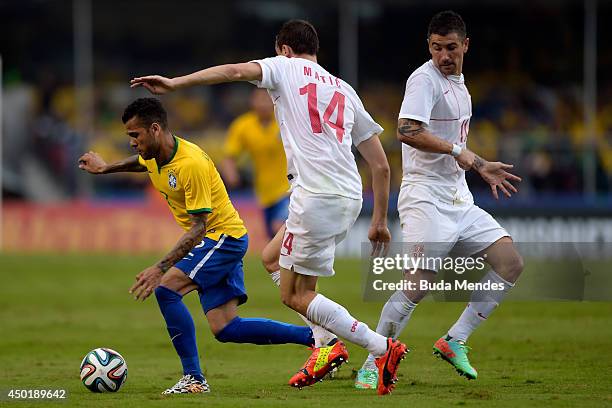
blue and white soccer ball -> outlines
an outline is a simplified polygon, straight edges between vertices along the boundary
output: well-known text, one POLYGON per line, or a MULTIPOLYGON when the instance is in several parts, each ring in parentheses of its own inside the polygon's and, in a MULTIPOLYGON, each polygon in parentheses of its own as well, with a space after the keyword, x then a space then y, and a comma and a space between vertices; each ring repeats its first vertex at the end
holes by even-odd
POLYGON ((80 370, 80 378, 84 385, 92 392, 117 392, 125 381, 127 377, 127 365, 124 358, 117 352, 108 348, 96 348, 88 353, 84 358, 81 364, 80 370))

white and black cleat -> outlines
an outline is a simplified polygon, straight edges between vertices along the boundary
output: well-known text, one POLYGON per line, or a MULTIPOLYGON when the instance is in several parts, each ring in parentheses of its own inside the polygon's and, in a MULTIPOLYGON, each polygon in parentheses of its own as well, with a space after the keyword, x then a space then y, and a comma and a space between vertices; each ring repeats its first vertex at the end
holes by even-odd
POLYGON ((207 382, 205 378, 202 380, 197 379, 193 376, 189 374, 185 374, 173 387, 169 388, 162 392, 162 395, 179 394, 202 393, 206 393, 210 392, 210 387, 207 382))

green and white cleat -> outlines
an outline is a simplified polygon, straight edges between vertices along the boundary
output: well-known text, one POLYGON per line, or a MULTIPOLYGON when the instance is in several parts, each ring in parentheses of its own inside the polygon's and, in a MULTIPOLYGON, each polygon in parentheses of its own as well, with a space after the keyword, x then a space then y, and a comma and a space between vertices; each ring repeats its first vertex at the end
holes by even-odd
POLYGON ((355 382, 355 389, 376 389, 378 382, 378 369, 365 369, 363 368, 358 371, 357 376, 355 382))
POLYGON ((433 354, 443 359, 453 366, 460 375, 464 376, 468 379, 477 379, 477 372, 471 365, 468 359, 467 355, 469 348, 462 342, 443 337, 442 337, 436 341, 433 347, 433 354))

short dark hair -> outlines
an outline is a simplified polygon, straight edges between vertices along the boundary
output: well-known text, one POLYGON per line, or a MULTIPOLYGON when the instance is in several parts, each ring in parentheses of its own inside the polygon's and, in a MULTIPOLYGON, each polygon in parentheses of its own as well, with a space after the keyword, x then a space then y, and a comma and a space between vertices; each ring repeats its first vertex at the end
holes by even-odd
POLYGON ((462 38, 466 38, 467 34, 465 22, 459 14, 451 10, 447 10, 438 13, 434 15, 429 24, 427 38, 434 34, 445 36, 453 32, 457 33, 462 38))
POLYGON ((313 25, 307 21, 303 20, 290 20, 283 24, 276 37, 276 45, 279 49, 283 44, 291 47, 294 53, 299 54, 316 55, 319 50, 319 42, 318 35, 313 25))
POLYGON ((146 128, 150 127, 152 123, 158 123, 162 129, 167 129, 167 113, 159 100, 155 98, 138 98, 126 107, 122 116, 122 120, 124 124, 134 117, 138 117, 139 119, 146 128))

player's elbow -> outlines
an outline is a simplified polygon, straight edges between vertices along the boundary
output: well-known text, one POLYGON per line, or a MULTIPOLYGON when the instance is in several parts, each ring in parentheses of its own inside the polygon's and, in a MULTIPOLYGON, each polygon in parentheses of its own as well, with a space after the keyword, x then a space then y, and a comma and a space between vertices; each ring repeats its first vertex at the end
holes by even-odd
POLYGON ((416 146, 417 140, 414 138, 409 136, 398 131, 396 134, 397 139, 402 143, 406 144, 412 147, 418 147, 416 146))
POLYGON ((228 82, 241 81, 241 73, 236 64, 227 64, 221 66, 217 68, 219 74, 223 81, 228 82))
POLYGON ((385 157, 384 159, 376 161, 376 162, 370 164, 370 168, 372 169, 372 173, 382 178, 387 179, 390 177, 390 167, 385 157))
POLYGON ((244 81, 246 80, 246 76, 244 70, 242 69, 240 64, 229 64, 231 65, 226 65, 226 75, 229 81, 233 82, 244 81))
POLYGON ((205 238, 206 232, 206 222, 201 219, 197 218, 193 220, 192 219, 192 223, 191 230, 190 231, 195 241, 199 243, 200 242, 205 238))

